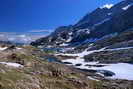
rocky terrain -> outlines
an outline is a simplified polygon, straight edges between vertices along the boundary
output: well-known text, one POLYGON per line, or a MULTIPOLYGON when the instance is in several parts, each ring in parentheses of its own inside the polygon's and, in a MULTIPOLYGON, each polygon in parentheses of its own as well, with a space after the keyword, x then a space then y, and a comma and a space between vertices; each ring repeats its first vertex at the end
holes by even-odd
MULTIPOLYGON (((98 8, 92 12, 83 17, 80 21, 73 25, 66 26, 62 26, 58 28, 52 33, 48 36, 43 38, 41 38, 31 43, 34 46, 43 49, 49 48, 49 51, 53 51, 52 56, 53 56, 61 62, 61 64, 64 64, 68 66, 76 69, 85 73, 87 73, 89 79, 93 80, 94 81, 103 81, 100 83, 104 84, 110 87, 102 87, 101 89, 118 89, 124 89, 122 88, 129 89, 127 88, 132 89, 132 87, 129 87, 133 80, 133 76, 132 78, 133 72, 133 40, 133 8, 133 0, 124 0, 116 5, 108 4, 98 8), (116 86, 112 85, 112 83, 116 84, 116 86), (118 82, 120 85, 117 86, 118 82)), ((95 89, 99 89, 100 88, 93 88, 95 89)))
POLYGON ((105 62, 109 63, 107 62, 112 63, 110 62, 114 63, 113 62, 115 63, 120 62, 133 63, 133 55, 132 57, 133 51, 132 53, 133 49, 133 38, 132 40, 133 34, 131 33, 133 33, 132 29, 131 31, 127 31, 122 33, 119 35, 113 37, 107 38, 105 38, 96 42, 92 48, 91 48, 87 50, 98 49, 105 47, 106 47, 107 50, 106 50, 102 52, 98 52, 90 55, 86 55, 84 58, 86 59, 86 61, 90 59, 90 61, 95 61, 93 60, 97 61, 99 60, 101 62, 105 62))
POLYGON ((48 62, 48 59, 43 58, 52 54, 50 53, 46 53, 34 47, 30 46, 22 46, 6 45, 1 45, 0 50, 0 89, 80 89, 78 88, 83 89, 132 89, 133 87, 132 85, 133 83, 132 81, 122 80, 117 80, 107 79, 101 76, 90 71, 86 72, 82 70, 79 70, 70 66, 67 66, 61 63, 57 62, 48 62))
POLYGON ((33 42, 29 45, 23 45, 13 44, 10 42, 5 42, 1 41, 0 44, 0 89, 133 89, 133 29, 133 0, 124 0, 116 5, 108 4, 98 8, 92 12, 83 17, 80 21, 73 25, 66 26, 62 26, 58 28, 52 33, 46 37, 41 38, 33 42))
POLYGON ((90 88, 94 86, 91 86, 88 84, 92 82, 85 78, 85 74, 79 72, 74 69, 71 68, 61 64, 55 63, 50 63, 41 56, 45 55, 47 55, 46 54, 33 47, 29 46, 20 47, 16 47, 10 46, 5 48, 1 47, 0 56, 0 72, 1 70, 0 77, 0 89, 79 89, 80 86, 81 88, 82 89, 92 89, 90 88))
POLYGON ((32 45, 37 46, 54 47, 72 46, 75 46, 80 45, 86 43, 94 42, 101 38, 106 36, 110 36, 118 34, 132 28, 133 22, 133 2, 132 0, 123 0, 123 1, 115 5, 108 5, 108 4, 102 7, 97 8, 97 9, 83 17, 80 21, 73 25, 66 26, 62 26, 56 29, 55 32, 54 32, 48 36, 37 40, 36 41, 31 43, 32 45))

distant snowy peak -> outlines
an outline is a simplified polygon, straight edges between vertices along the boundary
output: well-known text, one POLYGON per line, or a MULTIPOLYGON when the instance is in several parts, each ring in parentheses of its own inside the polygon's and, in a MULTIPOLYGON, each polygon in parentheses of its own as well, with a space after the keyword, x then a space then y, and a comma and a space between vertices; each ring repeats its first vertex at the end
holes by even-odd
POLYGON ((101 9, 105 8, 109 9, 113 7, 115 5, 111 4, 106 4, 100 7, 101 9))

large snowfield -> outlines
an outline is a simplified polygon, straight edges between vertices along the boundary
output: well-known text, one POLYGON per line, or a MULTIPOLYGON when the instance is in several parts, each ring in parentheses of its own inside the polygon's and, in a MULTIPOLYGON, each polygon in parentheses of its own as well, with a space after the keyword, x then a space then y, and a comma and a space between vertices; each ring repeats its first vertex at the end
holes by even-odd
POLYGON ((69 59, 61 61, 63 62, 68 62, 73 64, 69 64, 67 65, 71 65, 77 68, 83 69, 87 69, 90 70, 88 69, 99 70, 105 70, 110 71, 116 74, 110 77, 106 77, 108 78, 115 79, 122 79, 129 80, 133 80, 133 64, 124 63, 108 64, 104 64, 97 62, 85 62, 83 58, 84 55, 90 54, 96 52, 104 51, 106 50, 110 51, 119 50, 129 49, 133 47, 126 47, 128 48, 123 48, 109 49, 103 48, 99 50, 89 51, 85 50, 84 52, 76 54, 65 54, 63 55, 72 56, 77 56, 77 58, 75 59, 69 59), (101 67, 97 67, 93 66, 94 65, 105 65, 101 67), (86 66, 87 64, 90 65, 92 65, 91 67, 86 66), (80 64, 80 66, 76 66, 76 64, 80 64))

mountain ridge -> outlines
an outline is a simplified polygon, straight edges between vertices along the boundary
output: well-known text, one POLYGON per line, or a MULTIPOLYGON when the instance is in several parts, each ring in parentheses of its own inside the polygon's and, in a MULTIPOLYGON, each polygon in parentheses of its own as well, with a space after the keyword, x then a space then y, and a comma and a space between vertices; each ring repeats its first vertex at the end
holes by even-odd
POLYGON ((42 38, 38 39, 38 40, 31 43, 31 45, 38 46, 36 45, 44 46, 48 46, 50 45, 54 47, 59 46, 65 46, 76 45, 85 41, 86 40, 98 39, 106 35, 123 32, 124 31, 128 29, 132 28, 133 22, 133 20, 131 19, 133 15, 132 11, 133 7, 133 0, 125 0, 109 8, 100 8, 100 7, 95 10, 91 13, 89 13, 80 20, 77 24, 68 26, 62 26, 56 29, 55 32, 51 33, 49 36, 42 38))

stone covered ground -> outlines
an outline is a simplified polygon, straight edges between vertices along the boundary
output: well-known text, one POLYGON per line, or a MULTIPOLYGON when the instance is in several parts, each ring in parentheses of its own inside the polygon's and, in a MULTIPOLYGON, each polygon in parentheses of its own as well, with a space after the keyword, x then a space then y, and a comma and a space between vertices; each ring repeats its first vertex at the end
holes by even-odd
POLYGON ((38 49, 31 46, 17 46, 19 47, 14 46, 6 45, 6 47, 2 45, 0 48, 0 89, 133 89, 133 83, 132 81, 122 80, 111 80, 105 79, 100 76, 95 75, 99 78, 99 80, 96 80, 90 77, 93 75, 94 77, 94 74, 91 72, 86 72, 79 70, 76 69, 70 66, 67 66, 63 64, 51 62, 51 63, 44 59, 44 56, 47 56, 51 53, 46 53, 38 49))

